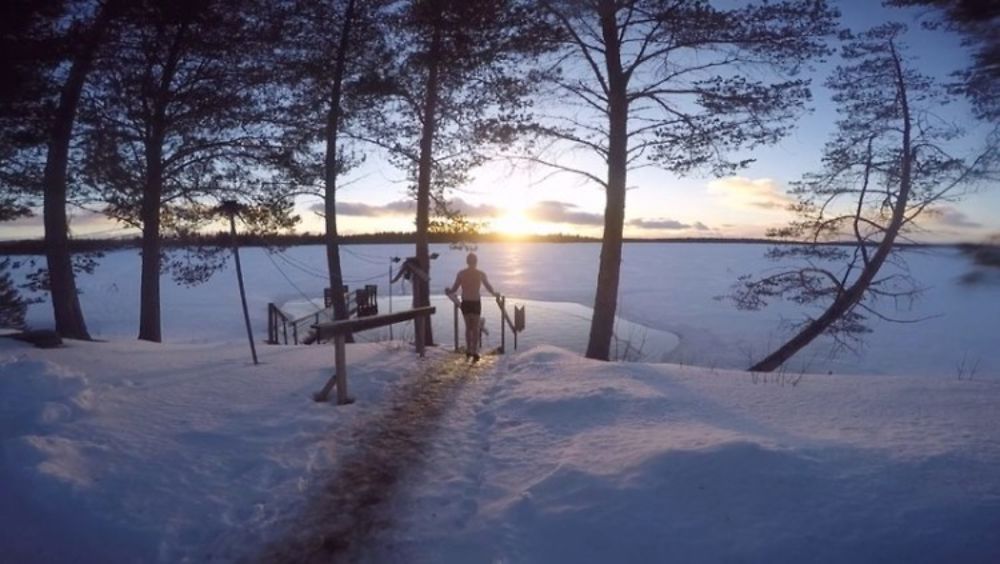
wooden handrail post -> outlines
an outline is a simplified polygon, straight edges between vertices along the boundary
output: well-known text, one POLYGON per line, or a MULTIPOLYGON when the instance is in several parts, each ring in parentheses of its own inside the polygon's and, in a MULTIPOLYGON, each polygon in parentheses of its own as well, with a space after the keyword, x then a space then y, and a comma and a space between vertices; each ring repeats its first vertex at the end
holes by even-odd
POLYGON ((500 307, 501 313, 500 326, 501 324, 501 338, 500 353, 503 354, 505 353, 505 343, 506 329, 504 317, 505 311, 505 296, 498 296, 498 303, 500 307))
POLYGON ((459 308, 457 305, 453 305, 453 323, 454 345, 454 351, 457 352, 459 351, 459 308))
POLYGON ((268 303, 267 310, 268 336, 267 342, 274 345, 273 332, 274 321, 273 314, 274 303, 268 303))
POLYGON ((459 323, 458 319, 459 317, 460 303, 455 294, 451 292, 449 288, 445 288, 445 294, 453 304, 454 310, 453 308, 454 319, 453 323, 454 339, 454 349, 457 353, 459 349, 459 337, 458 333, 459 329, 459 323))
MULTIPOLYGON (((316 338, 320 340, 333 338, 335 347, 335 372, 328 380, 321 390, 313 395, 314 401, 326 401, 335 384, 338 389, 338 405, 353 402, 347 395, 346 342, 349 334, 404 321, 417 320, 429 321, 429 317, 436 311, 431 305, 406 311, 385 315, 378 315, 360 318, 319 323, 314 326, 316 338)), ((426 342, 423 323, 417 323, 416 328, 416 343, 417 351, 422 358, 425 352, 426 342)))
POLYGON ((425 354, 425 323, 429 320, 429 316, 415 316, 415 340, 416 350, 421 359, 425 354))
POLYGON ((338 334, 334 337, 335 347, 335 364, 336 376, 337 398, 337 404, 342 405, 350 403, 347 390, 346 357, 346 336, 343 334, 338 334))

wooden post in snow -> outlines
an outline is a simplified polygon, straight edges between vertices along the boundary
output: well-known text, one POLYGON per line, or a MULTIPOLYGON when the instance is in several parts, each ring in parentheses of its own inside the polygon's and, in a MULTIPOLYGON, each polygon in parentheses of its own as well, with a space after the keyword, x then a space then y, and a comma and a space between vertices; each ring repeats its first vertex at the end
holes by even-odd
POLYGON ((335 350, 335 368, 337 395, 337 404, 342 405, 350 403, 347 388, 346 355, 346 336, 341 333, 334 336, 335 350))
MULTIPOLYGON (((421 318, 425 319, 436 312, 434 307, 427 306, 389 314, 319 323, 314 326, 318 340, 325 340, 334 339, 335 348, 335 374, 331 376, 321 390, 313 395, 315 401, 326 401, 335 385, 337 389, 337 404, 344 404, 353 402, 347 392, 346 345, 346 335, 369 329, 421 318)), ((426 342, 422 329, 422 325, 417 324, 416 348, 421 357, 424 356, 426 342)))
POLYGON ((460 303, 454 293, 451 292, 449 288, 445 288, 445 294, 453 304, 453 319, 454 341, 454 349, 457 353, 459 349, 459 317, 460 303))
POLYGON ((497 301, 501 311, 501 317, 500 321, 501 329, 501 338, 500 353, 505 355, 505 340, 506 336, 505 317, 506 310, 505 309, 505 296, 498 296, 497 301))

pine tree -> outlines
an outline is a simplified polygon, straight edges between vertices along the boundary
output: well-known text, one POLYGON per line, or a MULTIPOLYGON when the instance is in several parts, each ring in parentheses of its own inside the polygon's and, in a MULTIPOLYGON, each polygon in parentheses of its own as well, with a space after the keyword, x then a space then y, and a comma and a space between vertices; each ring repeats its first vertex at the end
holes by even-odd
POLYGON ((46 0, 42 2, 15 2, 4 5, 12 13, 4 15, 4 52, 10 55, 4 62, 4 75, 12 79, 2 93, 4 102, 0 117, 4 124, 0 147, 4 162, 0 167, 3 184, 14 189, 11 193, 42 198, 45 232, 46 263, 45 286, 50 293, 57 333, 66 338, 89 339, 76 287, 73 258, 69 246, 67 213, 68 193, 67 179, 79 103, 98 51, 111 33, 123 6, 119 0, 96 2, 46 0))
POLYGON ((286 157, 278 164, 298 192, 323 199, 327 268, 335 320, 347 318, 348 312, 344 293, 339 291, 343 284, 336 206, 338 189, 348 171, 363 160, 355 148, 353 139, 363 133, 358 131, 360 113, 377 109, 381 98, 370 82, 388 59, 385 30, 380 21, 387 8, 384 0, 303 0, 289 3, 282 25, 283 32, 274 66, 282 72, 281 85, 288 93, 281 111, 286 157))
POLYGON ((545 154, 536 154, 532 159, 561 171, 574 173, 602 188, 606 196, 603 236, 593 315, 586 357, 609 360, 618 297, 628 174, 635 167, 653 165, 680 175, 706 169, 717 174, 728 173, 752 161, 732 156, 738 151, 774 142, 786 135, 809 96, 808 81, 794 76, 810 58, 826 53, 822 38, 832 32, 835 13, 821 0, 794 0, 754 3, 658 0, 541 0, 541 4, 559 24, 564 47, 560 73, 553 82, 562 109, 535 131, 553 142, 556 151, 569 146, 592 154, 607 168, 604 175, 571 166, 545 154))
MULTIPOLYGON (((433 204, 446 207, 446 191, 465 182, 470 169, 486 161, 486 148, 507 145, 526 119, 528 96, 538 82, 531 68, 535 57, 551 47, 545 21, 534 3, 517 0, 411 0, 402 4, 392 21, 391 47, 396 54, 380 84, 392 94, 385 109, 369 117, 369 139, 388 150, 391 161, 409 173, 416 202, 416 257, 419 268, 430 275, 429 234, 433 204)), ((423 282, 414 286, 413 307, 429 306, 430 285, 423 282)), ((428 320, 425 332, 429 342, 433 341, 428 320)))
POLYGON ((10 258, 0 259, 0 328, 12 328, 19 329, 24 327, 28 303, 21 294, 10 276, 9 271, 12 267, 12 262, 10 258))
POLYGON ((954 90, 967 96, 980 118, 985 121, 1000 122, 1000 31, 1000 3, 996 0, 886 0, 886 4, 897 6, 926 6, 936 8, 939 16, 926 18, 923 22, 924 27, 931 29, 947 28, 963 35, 963 43, 973 50, 972 62, 967 68, 954 72, 958 82, 952 85, 954 90))
POLYGON ((955 200, 965 190, 996 173, 1000 158, 996 146, 989 146, 973 160, 954 157, 951 150, 962 131, 936 117, 936 110, 950 98, 930 77, 919 74, 906 58, 901 39, 906 28, 898 24, 886 24, 855 36, 844 32, 843 61, 826 83, 838 105, 837 131, 824 148, 822 172, 807 175, 793 188, 799 219, 768 234, 777 239, 807 244, 775 247, 769 253, 774 260, 795 261, 786 268, 759 278, 741 277, 733 297, 740 308, 759 309, 774 299, 787 299, 799 304, 822 307, 821 313, 803 320, 791 338, 749 369, 753 371, 773 371, 822 334, 831 335, 840 345, 849 346, 870 330, 869 319, 898 320, 879 311, 878 300, 909 301, 919 292, 918 283, 906 274, 898 244, 937 204, 955 200), (897 272, 881 274, 886 264, 895 264, 897 272), (826 243, 846 238, 848 243, 836 247, 826 243))
POLYGON ((260 54, 273 46, 273 27, 268 23, 269 3, 226 0, 167 2, 147 0, 131 3, 117 41, 111 46, 116 56, 102 58, 96 73, 94 93, 87 100, 86 164, 82 181, 95 189, 95 197, 105 203, 105 214, 142 230, 142 250, 139 339, 161 341, 160 275, 164 265, 161 239, 165 232, 186 233, 214 222, 217 201, 239 199, 275 214, 256 216, 273 225, 288 226, 290 200, 273 186, 264 165, 272 158, 272 132, 265 126, 268 109, 270 72, 260 54))

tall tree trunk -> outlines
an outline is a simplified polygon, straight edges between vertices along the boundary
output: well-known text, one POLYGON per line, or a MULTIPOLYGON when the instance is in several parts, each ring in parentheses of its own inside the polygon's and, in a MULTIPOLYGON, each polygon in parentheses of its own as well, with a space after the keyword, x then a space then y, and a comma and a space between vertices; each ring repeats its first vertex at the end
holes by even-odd
POLYGON ((912 132, 912 123, 908 102, 908 97, 900 61, 894 46, 890 43, 894 60, 897 92, 900 101, 902 117, 902 140, 900 150, 901 157, 900 188, 893 210, 892 217, 881 242, 855 282, 846 290, 837 296, 824 313, 807 325, 797 334, 765 358, 752 366, 748 370, 758 372, 769 372, 776 369, 820 335, 861 301, 873 280, 893 249, 895 240, 903 224, 907 204, 911 188, 913 151, 911 138, 912 132))
MULTIPOLYGON (((433 149, 433 144, 436 127, 436 116, 438 100, 439 76, 439 53, 441 46, 441 22, 439 18, 433 32, 428 59, 429 63, 423 111, 423 119, 418 168, 417 189, 416 240, 416 258, 421 269, 430 276, 429 240, 428 236, 430 207, 430 197, 433 149)), ((430 285, 417 277, 413 277, 413 307, 430 306, 430 285)), ((424 317, 424 336, 426 344, 434 344, 433 336, 429 317, 424 317)))
POLYGON ((176 73, 190 21, 185 21, 178 27, 168 50, 153 101, 153 113, 150 119, 148 136, 145 141, 146 176, 140 213, 142 225, 142 252, 140 302, 140 322, 138 339, 158 342, 162 341, 161 324, 160 281, 161 261, 161 214, 164 182, 163 154, 167 128, 167 111, 172 83, 176 73))
POLYGON ((602 0, 599 8, 605 49, 605 59, 608 76, 609 106, 608 182, 606 189, 606 208, 594 309, 586 355, 591 359, 609 360, 616 313, 622 251, 627 172, 628 118, 627 77, 622 70, 614 5, 613 0, 602 0))
POLYGON ((69 149, 78 106, 84 84, 91 69, 96 51, 103 40, 113 16, 113 6, 110 2, 102 6, 85 41, 72 61, 51 126, 49 142, 43 179, 44 199, 43 210, 46 256, 50 292, 56 330, 62 337, 89 340, 90 336, 86 326, 79 300, 69 245, 66 207, 67 199, 67 176, 69 149))
POLYGON ((161 325, 160 282, 161 259, 160 218, 162 191, 162 135, 157 138, 154 134, 154 139, 146 144, 147 177, 145 183, 141 207, 142 239, 139 339, 156 342, 162 341, 161 325))
POLYGON ((331 297, 334 313, 334 319, 346 319, 349 315, 343 290, 343 277, 339 251, 339 237, 337 229, 336 194, 339 171, 337 161, 338 141, 342 110, 341 105, 343 79, 346 71, 347 51, 354 13, 355 0, 348 0, 343 17, 343 22, 336 61, 334 69, 333 84, 326 126, 325 185, 324 197, 326 254, 331 293, 331 297))

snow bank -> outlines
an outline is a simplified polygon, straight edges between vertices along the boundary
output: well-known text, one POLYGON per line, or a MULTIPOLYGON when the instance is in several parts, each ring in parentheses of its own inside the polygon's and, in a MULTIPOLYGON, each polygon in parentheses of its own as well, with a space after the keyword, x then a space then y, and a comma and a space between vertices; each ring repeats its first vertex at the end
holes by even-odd
POLYGON ((332 372, 333 355, 330 347, 262 347, 262 365, 252 366, 245 345, 159 345, 135 342, 87 343, 70 341, 67 347, 43 352, 18 342, 0 342, 0 517, 0 541, 5 561, 77 561, 106 562, 232 559, 282 531, 280 527, 304 500, 315 476, 324 477, 352 447, 353 438, 344 433, 413 367, 415 356, 398 344, 350 346, 351 392, 358 403, 340 407, 312 402, 311 396, 332 372))
POLYGON ((74 419, 91 408, 91 395, 86 378, 78 372, 48 361, 30 360, 22 357, 13 356, 0 359, 0 438, 14 437, 36 429, 42 429, 60 422, 74 419))
POLYGON ((455 412, 429 465, 411 479, 411 491, 392 508, 400 527, 375 541, 371 561, 444 562, 913 562, 1000 562, 1000 426, 996 426, 1000 389, 997 382, 813 375, 752 378, 750 374, 662 365, 627 365, 591 362, 557 349, 543 347, 512 357, 506 368, 468 393, 468 410, 455 412))

